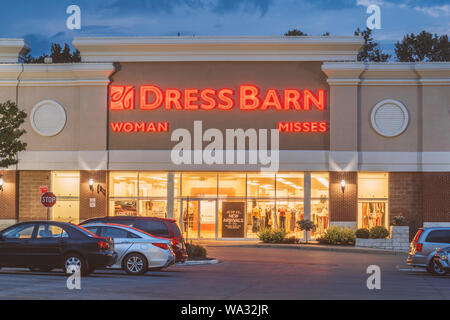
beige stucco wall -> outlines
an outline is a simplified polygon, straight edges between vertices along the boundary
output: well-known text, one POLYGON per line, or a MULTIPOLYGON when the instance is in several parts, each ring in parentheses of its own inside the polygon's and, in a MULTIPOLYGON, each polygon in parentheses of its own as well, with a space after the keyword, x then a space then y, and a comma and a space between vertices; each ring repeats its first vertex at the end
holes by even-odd
POLYGON ((360 151, 405 152, 415 152, 420 151, 420 129, 422 120, 420 117, 420 87, 408 85, 409 86, 365 86, 361 86, 360 115, 359 119, 360 123, 360 151), (386 99, 393 99, 402 102, 408 110, 409 120, 408 126, 404 132, 398 136, 394 137, 385 137, 378 134, 372 127, 370 119, 373 107, 379 102, 386 99))
POLYGON ((423 86, 423 110, 422 114, 423 124, 423 152, 450 152, 450 86, 423 86))

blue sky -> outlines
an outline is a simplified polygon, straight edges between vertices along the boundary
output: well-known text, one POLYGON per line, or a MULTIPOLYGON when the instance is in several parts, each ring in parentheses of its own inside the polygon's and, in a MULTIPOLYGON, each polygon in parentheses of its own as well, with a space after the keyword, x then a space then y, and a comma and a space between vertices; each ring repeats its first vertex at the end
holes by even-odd
POLYGON ((71 0, 0 0, 0 38, 25 38, 30 44, 34 57, 49 51, 50 42, 70 42, 74 37, 87 36, 162 36, 175 35, 179 32, 183 35, 281 35, 290 29, 297 28, 311 35, 319 35, 329 31, 333 35, 352 35, 356 27, 365 28, 367 5, 374 3, 381 7, 382 19, 382 29, 375 31, 374 35, 385 50, 391 52, 396 41, 401 39, 405 33, 417 33, 423 30, 440 34, 450 34, 450 0, 71 0), (66 8, 72 4, 80 5, 82 12, 82 29, 78 31, 66 30, 66 8))

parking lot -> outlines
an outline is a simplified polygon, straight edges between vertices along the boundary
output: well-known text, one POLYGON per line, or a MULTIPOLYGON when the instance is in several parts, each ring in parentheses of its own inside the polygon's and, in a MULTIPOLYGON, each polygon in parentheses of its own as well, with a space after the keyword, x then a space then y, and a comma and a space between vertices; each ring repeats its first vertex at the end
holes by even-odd
POLYGON ((409 267, 405 265, 403 256, 336 252, 279 249, 269 248, 249 248, 211 247, 207 249, 210 256, 222 260, 220 264, 193 266, 173 266, 161 272, 151 272, 143 276, 129 276, 121 271, 98 271, 81 280, 81 290, 68 290, 66 286, 66 278, 59 270, 49 273, 33 272, 23 269, 0 269, 0 299, 184 299, 331 299, 450 299, 450 276, 439 278, 420 271, 409 271, 409 267), (366 284, 367 277, 366 270, 369 265, 378 265, 381 269, 381 290, 368 290, 366 284))

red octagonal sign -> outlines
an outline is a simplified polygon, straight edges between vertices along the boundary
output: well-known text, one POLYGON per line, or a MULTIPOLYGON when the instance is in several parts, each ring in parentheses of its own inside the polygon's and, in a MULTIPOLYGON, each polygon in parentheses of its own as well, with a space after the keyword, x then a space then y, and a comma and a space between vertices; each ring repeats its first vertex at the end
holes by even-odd
POLYGON ((56 196, 51 192, 45 192, 41 197, 41 202, 44 206, 48 208, 53 207, 56 203, 56 196))

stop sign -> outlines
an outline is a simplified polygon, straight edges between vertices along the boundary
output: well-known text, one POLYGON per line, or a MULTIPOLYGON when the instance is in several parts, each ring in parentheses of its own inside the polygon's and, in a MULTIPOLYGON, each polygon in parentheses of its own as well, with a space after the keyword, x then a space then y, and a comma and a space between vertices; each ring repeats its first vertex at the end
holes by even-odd
POLYGON ((41 197, 41 202, 44 206, 48 208, 53 207, 56 203, 56 196, 51 192, 45 192, 41 197))

